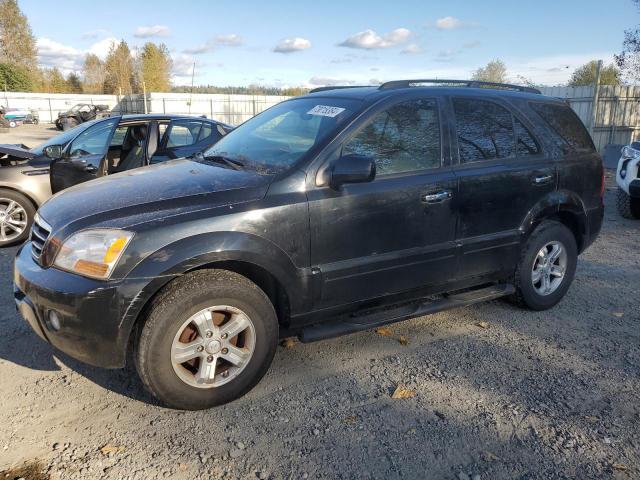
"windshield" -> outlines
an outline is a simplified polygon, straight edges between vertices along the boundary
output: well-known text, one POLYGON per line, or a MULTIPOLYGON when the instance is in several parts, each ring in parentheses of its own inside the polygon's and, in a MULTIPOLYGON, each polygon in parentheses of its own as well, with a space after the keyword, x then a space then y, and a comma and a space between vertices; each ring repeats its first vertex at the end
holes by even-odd
POLYGON ((310 98, 306 97, 283 102, 252 118, 229 133, 203 154, 205 161, 216 161, 243 168, 253 169, 262 174, 274 174, 288 169, 300 159, 313 147, 334 132, 350 118, 361 106, 361 101, 330 98, 310 98))
POLYGON ((88 122, 79 125, 59 135, 53 137, 29 150, 37 155, 43 154, 44 148, 50 145, 60 145, 64 146, 76 136, 84 130, 102 120, 96 120, 88 122))

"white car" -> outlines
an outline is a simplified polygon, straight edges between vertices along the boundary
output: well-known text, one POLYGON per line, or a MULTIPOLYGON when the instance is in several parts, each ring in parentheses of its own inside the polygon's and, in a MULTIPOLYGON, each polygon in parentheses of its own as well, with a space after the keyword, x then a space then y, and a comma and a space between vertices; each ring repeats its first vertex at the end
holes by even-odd
POLYGON ((616 172, 616 181, 618 185, 617 200, 617 207, 619 212, 623 217, 633 219, 640 219, 640 142, 635 142, 630 145, 623 147, 621 153, 616 172))

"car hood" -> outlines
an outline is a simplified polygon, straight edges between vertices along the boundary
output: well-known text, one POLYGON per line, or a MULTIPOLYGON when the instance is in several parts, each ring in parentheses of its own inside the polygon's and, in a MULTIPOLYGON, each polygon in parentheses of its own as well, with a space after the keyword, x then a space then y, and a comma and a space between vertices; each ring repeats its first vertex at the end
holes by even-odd
POLYGON ((56 194, 40 208, 39 214, 55 231, 74 223, 74 230, 96 225, 124 227, 140 223, 147 222, 190 211, 234 204, 261 199, 265 194, 272 177, 251 171, 235 170, 187 159, 180 159, 128 171, 80 184, 56 194))
POLYGON ((9 156, 21 159, 30 159, 37 155, 30 151, 28 147, 23 144, 0 144, 0 155, 9 155, 9 156))

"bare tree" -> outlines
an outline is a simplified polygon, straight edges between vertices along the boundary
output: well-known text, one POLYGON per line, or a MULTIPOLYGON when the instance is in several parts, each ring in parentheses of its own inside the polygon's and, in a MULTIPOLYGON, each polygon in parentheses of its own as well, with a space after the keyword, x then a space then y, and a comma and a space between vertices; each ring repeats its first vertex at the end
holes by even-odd
POLYGON ((96 54, 86 54, 85 61, 83 67, 83 74, 84 78, 83 85, 83 92, 87 93, 100 94, 104 93, 105 81, 105 65, 96 54))
MULTIPOLYGON (((617 65, 620 69, 624 77, 636 81, 640 81, 640 25, 638 25, 634 28, 625 30, 624 34, 623 47, 622 51, 619 55, 615 55, 615 60, 617 65)), ((633 1, 640 9, 640 0, 633 0, 633 1)))
POLYGON ((503 61, 499 59, 495 59, 487 63, 485 67, 478 68, 472 76, 473 80, 490 82, 501 83, 505 83, 507 80, 507 68, 503 61))

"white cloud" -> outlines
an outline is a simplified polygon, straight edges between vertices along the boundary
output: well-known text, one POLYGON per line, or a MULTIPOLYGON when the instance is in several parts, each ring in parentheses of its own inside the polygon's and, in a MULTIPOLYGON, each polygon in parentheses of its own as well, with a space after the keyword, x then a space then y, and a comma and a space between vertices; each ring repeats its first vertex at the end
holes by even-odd
POLYGON ((437 19, 435 23, 435 27, 440 30, 450 30, 462 27, 462 22, 458 18, 451 16, 447 16, 437 19))
POLYGON ((137 27, 133 35, 138 38, 162 37, 166 37, 170 35, 170 30, 168 26, 162 25, 154 25, 150 26, 141 26, 137 27))
POLYGON ((351 48, 368 49, 379 49, 395 47, 408 41, 411 36, 410 30, 403 28, 398 28, 386 34, 381 36, 374 31, 369 29, 355 34, 349 37, 338 45, 351 48))
POLYGON ((412 43, 407 45, 402 49, 400 53, 405 54, 419 54, 424 53, 424 49, 420 46, 416 44, 412 43))
POLYGON ((219 35, 214 38, 209 40, 206 42, 195 47, 188 48, 183 50, 183 53, 191 55, 200 55, 212 51, 217 47, 238 47, 244 44, 243 38, 237 34, 233 33, 231 34, 219 35))
POLYGON ((221 46, 227 46, 234 47, 243 45, 244 42, 242 37, 238 34, 232 33, 233 34, 221 35, 216 36, 214 40, 216 45, 221 46))
POLYGON ((305 50, 311 48, 311 42, 305 38, 297 37, 283 39, 273 50, 274 52, 283 53, 290 53, 305 50))
POLYGON ((110 33, 108 30, 104 29, 96 29, 90 31, 84 32, 81 34, 81 38, 84 39, 95 39, 101 36, 109 35, 110 33))
POLYGON ((78 71, 82 69, 85 57, 87 53, 93 53, 103 60, 105 59, 112 44, 118 42, 117 38, 111 37, 107 38, 95 43, 85 50, 81 50, 55 41, 44 37, 41 37, 36 40, 36 44, 38 60, 38 65, 48 68, 57 68, 66 73, 78 71))
POLYGON ((91 53, 97 55, 102 61, 106 58, 112 46, 118 44, 119 40, 114 37, 109 37, 91 45, 86 53, 91 53))

